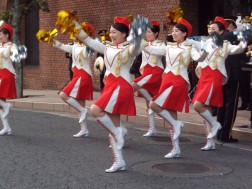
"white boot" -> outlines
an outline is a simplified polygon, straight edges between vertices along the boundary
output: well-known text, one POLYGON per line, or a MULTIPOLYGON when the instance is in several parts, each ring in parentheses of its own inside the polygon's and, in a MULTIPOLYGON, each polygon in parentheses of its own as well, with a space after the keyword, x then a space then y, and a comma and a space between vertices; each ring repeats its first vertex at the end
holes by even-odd
POLYGON ((82 106, 81 105, 77 100, 71 97, 67 99, 66 102, 67 103, 73 107, 77 110, 78 110, 80 114, 79 123, 82 123, 85 119, 87 115, 88 109, 82 106))
POLYGON ((122 171, 126 169, 125 168, 126 165, 122 155, 122 149, 118 149, 117 146, 116 142, 114 138, 111 134, 109 134, 109 138, 111 146, 112 151, 114 156, 114 162, 112 166, 108 169, 104 170, 108 173, 113 173, 118 171, 122 171))
POLYGON ((164 156, 165 158, 169 159, 176 158, 180 157, 181 151, 180 152, 179 142, 179 138, 175 139, 176 140, 172 139, 175 137, 173 137, 174 133, 174 129, 173 127, 169 125, 169 129, 172 143, 173 148, 169 153, 164 156))
POLYGON ((126 126, 125 128, 121 122, 120 125, 120 126, 122 130, 122 132, 123 138, 127 133, 128 132, 126 126))
POLYGON ((114 123, 112 121, 108 115, 106 114, 102 117, 98 117, 96 118, 97 122, 98 122, 106 129, 111 133, 114 138, 116 142, 117 147, 118 149, 122 149, 123 145, 124 145, 124 141, 122 127, 115 127, 114 123))
POLYGON ((150 109, 146 111, 147 117, 148 119, 149 129, 147 133, 142 136, 144 136, 148 137, 151 136, 155 136, 156 134, 155 119, 155 114, 153 110, 151 109, 150 109))
POLYGON ((215 121, 213 117, 209 111, 207 110, 204 112, 200 113, 201 116, 212 125, 212 128, 207 137, 209 139, 215 137, 219 129, 221 129, 221 126, 219 122, 215 121))
POLYGON ((3 111, 2 110, 0 111, 2 123, 3 124, 3 128, 0 132, 0 136, 7 135, 11 135, 12 133, 11 129, 9 125, 8 120, 6 117, 3 117, 3 111))
MULTIPOLYGON (((120 121, 120 126, 122 130, 122 132, 123 138, 127 133, 128 132, 126 126, 125 128, 121 122, 120 121)), ((110 143, 109 148, 111 148, 111 144, 110 143)), ((125 144, 125 143, 124 142, 124 144, 125 144)), ((123 145, 123 147, 124 147, 124 146, 123 145)))
POLYGON ((76 138, 83 137, 87 137, 89 133, 87 126, 86 118, 80 125, 81 128, 80 131, 76 134, 72 136, 76 138))
POLYGON ((215 148, 215 143, 213 138, 208 139, 207 137, 212 128, 210 124, 206 121, 204 119, 204 126, 206 135, 207 141, 205 146, 200 149, 204 151, 214 150, 215 148))
POLYGON ((3 108, 2 116, 5 118, 9 113, 12 107, 13 106, 9 103, 5 102, 2 100, 0 100, 0 106, 4 107, 3 108))
POLYGON ((158 114, 174 127, 174 133, 173 137, 175 137, 172 139, 176 140, 179 136, 181 131, 181 127, 185 126, 184 125, 184 123, 180 121, 174 119, 171 115, 167 110, 164 109, 158 114))

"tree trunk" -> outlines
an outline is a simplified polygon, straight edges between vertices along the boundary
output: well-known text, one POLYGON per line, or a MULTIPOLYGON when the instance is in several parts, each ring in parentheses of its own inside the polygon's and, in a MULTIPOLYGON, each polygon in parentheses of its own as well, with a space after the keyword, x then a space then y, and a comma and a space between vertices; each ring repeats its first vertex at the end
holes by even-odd
MULTIPOLYGON (((13 3, 13 18, 12 23, 14 31, 13 40, 13 41, 18 47, 20 44, 20 17, 21 19, 20 10, 20 1, 18 0, 14 0, 13 3)), ((17 94, 18 98, 22 98, 23 96, 23 70, 22 63, 16 63, 15 61, 16 77, 16 82, 17 94)))

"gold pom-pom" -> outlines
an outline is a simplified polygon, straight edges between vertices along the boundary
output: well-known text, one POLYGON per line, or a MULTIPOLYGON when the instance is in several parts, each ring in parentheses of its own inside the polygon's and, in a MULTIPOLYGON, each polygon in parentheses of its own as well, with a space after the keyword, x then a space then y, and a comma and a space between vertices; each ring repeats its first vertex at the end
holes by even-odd
POLYGON ((75 11, 68 11, 62 10, 58 12, 57 16, 56 25, 58 28, 60 33, 65 34, 70 34, 70 39, 73 39, 76 34, 79 34, 80 30, 74 26, 74 21, 78 21, 78 19, 77 15, 75 11))
POLYGON ((49 43, 52 42, 53 39, 58 33, 57 29, 55 29, 51 31, 43 30, 44 29, 40 30, 39 30, 36 35, 37 39, 40 41, 49 43))
POLYGON ((182 16, 183 18, 184 13, 182 9, 179 7, 174 7, 172 10, 167 13, 168 23, 168 25, 172 24, 176 24, 179 20, 182 16))

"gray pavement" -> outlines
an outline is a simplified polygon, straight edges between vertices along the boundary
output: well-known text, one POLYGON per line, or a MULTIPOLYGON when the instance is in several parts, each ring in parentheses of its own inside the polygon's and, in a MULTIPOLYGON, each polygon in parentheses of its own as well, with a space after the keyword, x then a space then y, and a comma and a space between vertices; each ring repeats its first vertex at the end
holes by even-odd
POLYGON ((205 188, 214 189, 250 189, 252 184, 251 175, 252 165, 251 161, 252 153, 252 144, 245 142, 231 146, 224 144, 218 143, 215 151, 204 152, 199 149, 205 144, 205 138, 197 134, 191 134, 183 132, 180 139, 180 143, 182 151, 181 158, 167 160, 162 157, 171 149, 170 139, 164 127, 160 127, 158 137, 150 138, 141 137, 146 129, 145 124, 138 124, 126 121, 123 122, 128 129, 128 133, 125 140, 126 144, 123 152, 127 166, 126 171, 112 174, 105 173, 105 169, 111 166, 113 159, 111 150, 108 146, 107 133, 103 128, 96 123, 92 117, 88 116, 88 127, 90 131, 90 136, 86 138, 73 138, 72 135, 79 131, 78 120, 75 114, 67 112, 48 111, 47 113, 36 110, 30 110, 18 109, 11 112, 9 117, 9 121, 13 131, 13 135, 0 137, 0 189, 82 189, 91 188, 130 189, 134 188, 141 189, 167 188, 176 189, 201 189, 205 188))
MULTIPOLYGON (((24 90, 24 94, 25 98, 10 100, 9 101, 13 104, 14 108, 45 111, 58 112, 75 113, 74 109, 70 107, 59 98, 58 91, 52 90, 24 90)), ((247 127, 250 123, 249 118, 251 113, 247 111, 238 111, 236 120, 234 125, 233 132, 233 137, 238 139, 242 141, 252 142, 252 129, 247 127)), ((190 104, 190 113, 187 114, 181 113, 178 114, 180 120, 186 123, 184 127, 183 126, 182 132, 197 134, 202 135, 204 134, 203 122, 201 117, 194 110, 190 104)), ((127 120, 125 121, 136 124, 144 124, 147 122, 146 117, 146 107, 145 102, 143 98, 135 97, 136 108, 137 112, 137 116, 129 117, 123 117, 123 120, 127 120)), ((166 127, 166 123, 160 117, 156 117, 156 123, 158 128, 166 127)), ((94 101, 86 101, 86 106, 90 107, 93 102, 99 97, 100 93, 98 92, 94 92, 94 101)))

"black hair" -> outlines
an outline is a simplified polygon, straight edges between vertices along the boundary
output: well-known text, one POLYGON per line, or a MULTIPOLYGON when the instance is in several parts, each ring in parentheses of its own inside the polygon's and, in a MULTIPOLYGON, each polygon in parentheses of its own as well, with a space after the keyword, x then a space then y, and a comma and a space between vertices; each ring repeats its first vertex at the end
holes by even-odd
POLYGON ((157 39, 159 35, 160 29, 160 27, 155 25, 150 25, 152 26, 148 28, 154 33, 158 33, 158 35, 156 37, 157 39))
POLYGON ((8 38, 10 41, 11 37, 9 30, 8 30, 5 28, 1 28, 0 31, 1 32, 6 35, 7 34, 8 34, 8 38))
POLYGON ((121 23, 116 23, 118 24, 113 24, 112 27, 119 31, 123 33, 126 33, 126 37, 128 37, 129 33, 129 29, 126 25, 121 23))
POLYGON ((182 24, 176 24, 174 27, 178 28, 181 32, 186 32, 187 33, 185 37, 185 39, 186 39, 188 35, 188 31, 187 27, 182 24))
POLYGON ((226 30, 224 25, 222 23, 214 21, 213 21, 209 23, 211 24, 209 25, 214 24, 216 24, 221 32, 222 30, 224 34, 225 29, 226 30))

